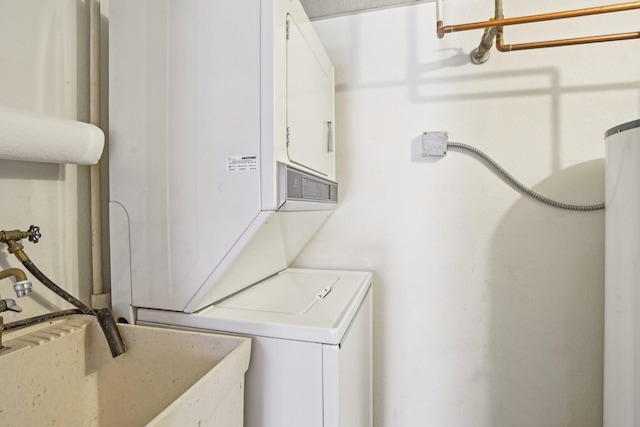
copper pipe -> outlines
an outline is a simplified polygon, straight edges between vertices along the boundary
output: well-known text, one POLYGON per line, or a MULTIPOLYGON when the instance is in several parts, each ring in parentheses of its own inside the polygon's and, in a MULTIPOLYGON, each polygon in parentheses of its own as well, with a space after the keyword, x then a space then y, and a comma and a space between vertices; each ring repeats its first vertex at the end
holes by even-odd
POLYGON ((501 33, 498 34, 496 45, 497 51, 506 52, 542 48, 565 46, 582 44, 626 40, 640 38, 640 32, 631 32, 629 33, 614 34, 606 35, 585 37, 568 39, 534 42, 515 44, 505 44, 501 33))
POLYGON ((499 27, 529 23, 547 21, 600 14, 638 9, 640 9, 640 1, 626 3, 609 5, 565 11, 525 16, 521 17, 498 19, 473 23, 444 26, 442 21, 437 21, 437 30, 438 38, 443 38, 446 33, 449 33, 494 27, 499 27))

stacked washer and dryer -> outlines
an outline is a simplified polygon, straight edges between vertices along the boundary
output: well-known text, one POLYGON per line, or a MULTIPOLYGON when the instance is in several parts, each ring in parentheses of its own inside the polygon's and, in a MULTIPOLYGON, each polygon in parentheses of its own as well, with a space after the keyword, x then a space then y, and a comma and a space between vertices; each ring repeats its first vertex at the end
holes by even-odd
POLYGON ((356 427, 371 425, 371 274, 367 272, 291 269, 289 264, 329 216, 339 200, 335 176, 333 67, 298 0, 109 0, 110 61, 110 226, 113 311, 120 320, 139 324, 213 331, 252 337, 252 356, 246 379, 245 422, 248 427, 356 427))

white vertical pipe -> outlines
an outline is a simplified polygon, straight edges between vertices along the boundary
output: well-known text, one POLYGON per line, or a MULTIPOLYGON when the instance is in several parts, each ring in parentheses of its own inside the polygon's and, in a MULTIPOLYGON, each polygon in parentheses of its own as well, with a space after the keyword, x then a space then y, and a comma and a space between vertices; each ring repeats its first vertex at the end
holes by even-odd
MULTIPOLYGON (((96 165, 92 165, 90 171, 91 205, 92 274, 92 295, 100 295, 104 293, 102 262, 102 246, 101 181, 100 176, 101 172, 100 161, 96 165)), ((89 105, 90 123, 99 126, 100 122, 100 20, 100 0, 89 0, 89 29, 90 33, 89 42, 89 78, 90 82, 89 95, 89 105)))
POLYGON ((443 22, 443 11, 442 0, 436 0, 436 14, 437 22, 443 22))
POLYGON ((605 223, 605 326, 603 426, 608 427, 640 426, 640 325, 638 321, 640 316, 640 125, 640 119, 610 130, 605 138, 606 164, 605 184, 606 200, 605 223))

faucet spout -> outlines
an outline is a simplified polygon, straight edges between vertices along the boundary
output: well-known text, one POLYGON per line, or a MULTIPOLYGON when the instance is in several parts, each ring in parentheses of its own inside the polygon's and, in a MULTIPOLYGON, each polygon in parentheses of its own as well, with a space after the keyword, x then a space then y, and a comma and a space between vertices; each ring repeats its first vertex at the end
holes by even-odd
POLYGON ((5 278, 13 276, 18 281, 26 281, 27 277, 25 273, 20 269, 16 268, 9 268, 0 272, 0 280, 4 279, 5 278))
POLYGON ((0 280, 10 277, 14 277, 16 281, 14 286, 14 290, 18 298, 22 298, 23 297, 31 294, 32 290, 32 283, 28 280, 26 275, 21 269, 15 268, 8 268, 0 272, 0 280))

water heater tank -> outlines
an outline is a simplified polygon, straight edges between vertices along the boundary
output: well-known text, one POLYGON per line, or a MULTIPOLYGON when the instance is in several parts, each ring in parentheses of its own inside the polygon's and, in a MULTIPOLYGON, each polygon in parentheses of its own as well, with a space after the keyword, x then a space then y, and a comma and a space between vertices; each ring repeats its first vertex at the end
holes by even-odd
POLYGON ((640 119, 611 128, 605 135, 606 155, 605 274, 605 338, 604 371, 604 426, 619 427, 640 425, 640 119))

